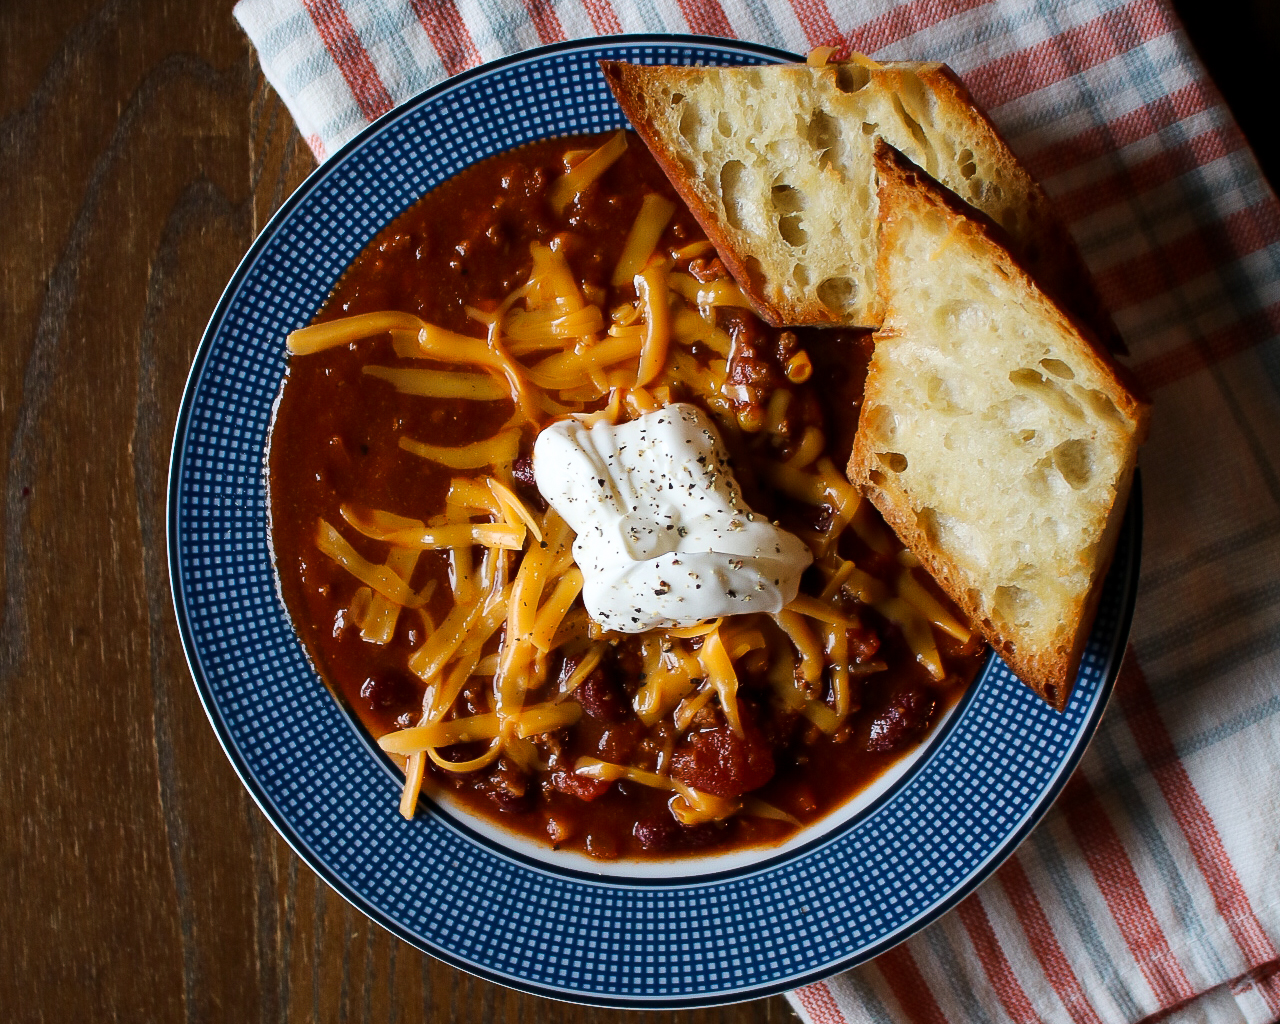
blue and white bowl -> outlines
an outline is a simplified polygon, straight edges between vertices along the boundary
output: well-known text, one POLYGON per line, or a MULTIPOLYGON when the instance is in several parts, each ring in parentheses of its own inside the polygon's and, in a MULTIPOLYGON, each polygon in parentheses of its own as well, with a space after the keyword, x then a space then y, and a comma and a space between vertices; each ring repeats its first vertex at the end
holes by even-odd
POLYGON ((273 404, 285 370, 284 335, 311 320, 349 263, 384 225, 436 185, 481 158, 547 136, 608 130, 626 123, 597 68, 599 58, 651 63, 759 64, 797 58, 765 47, 690 37, 635 36, 561 44, 502 60, 456 77, 381 118, 310 177, 271 220, 233 276, 209 324, 193 366, 177 423, 169 481, 169 554, 176 612, 189 664, 211 723, 235 769, 266 815, 304 860, 345 898, 401 938, 464 970, 516 988, 573 1001, 628 1007, 694 1006, 748 999, 812 982, 873 957, 945 912, 985 878, 1031 829, 1066 781, 1099 719, 1119 666, 1134 601, 1140 545, 1140 492, 1136 487, 1078 682, 1064 714, 1051 711, 994 658, 928 743, 851 804, 777 848, 663 862, 602 862, 537 846, 439 801, 406 823, 397 812, 400 774, 317 678, 278 598, 269 551, 263 457, 273 404))

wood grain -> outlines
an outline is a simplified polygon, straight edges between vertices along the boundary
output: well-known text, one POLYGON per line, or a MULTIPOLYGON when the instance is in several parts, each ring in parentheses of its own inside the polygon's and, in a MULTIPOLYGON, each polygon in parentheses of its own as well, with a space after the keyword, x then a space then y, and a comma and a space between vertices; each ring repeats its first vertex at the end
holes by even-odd
POLYGON ((595 1010, 528 996, 471 977, 405 945, 355 911, 303 866, 249 799, 215 740, 191 683, 174 622, 165 555, 165 489, 173 425, 190 361, 221 289, 255 234, 315 164, 231 17, 231 0, 72 2, 0 6, 0 118, 0 455, 4 470, 0 601, 0 906, 0 1004, 6 1020, 251 1021, 663 1022, 741 1024, 795 1020, 781 997, 713 1010, 643 1014, 595 1010))

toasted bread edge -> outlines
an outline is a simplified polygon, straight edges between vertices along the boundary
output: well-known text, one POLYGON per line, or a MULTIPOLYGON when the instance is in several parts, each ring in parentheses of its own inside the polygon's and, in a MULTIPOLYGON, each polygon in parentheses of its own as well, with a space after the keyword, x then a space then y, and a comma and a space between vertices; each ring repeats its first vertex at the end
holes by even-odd
MULTIPOLYGON (((1059 712, 1066 707, 1092 626, 1105 576, 1112 561, 1135 466, 1131 463, 1117 485, 1098 548, 1098 558, 1088 592, 1071 612, 1077 623, 1065 654, 1020 650, 990 622, 967 596, 967 587, 959 570, 930 546, 905 493, 876 470, 878 464, 863 421, 868 407, 864 402, 847 472, 850 479, 869 498, 898 536, 969 619, 971 623, 1030 688, 1059 712)), ((1112 384, 1108 396, 1122 413, 1135 422, 1134 447, 1144 440, 1149 422, 1149 403, 1125 385, 1126 374, 1106 351, 1091 343, 1087 327, 1047 297, 1012 252, 1003 229, 955 196, 887 143, 880 142, 876 154, 881 196, 880 214, 882 234, 892 230, 892 221, 902 207, 886 199, 895 190, 909 190, 951 219, 964 217, 965 227, 992 245, 998 265, 1039 299, 1046 313, 1072 329, 1085 343, 1081 351, 1112 384)), ((876 338, 893 333, 891 301, 885 295, 886 323, 876 338)), ((882 285, 888 247, 882 247, 877 276, 882 285)), ((874 379, 869 375, 866 391, 874 392, 874 379)), ((873 358, 870 375, 877 369, 873 358)))

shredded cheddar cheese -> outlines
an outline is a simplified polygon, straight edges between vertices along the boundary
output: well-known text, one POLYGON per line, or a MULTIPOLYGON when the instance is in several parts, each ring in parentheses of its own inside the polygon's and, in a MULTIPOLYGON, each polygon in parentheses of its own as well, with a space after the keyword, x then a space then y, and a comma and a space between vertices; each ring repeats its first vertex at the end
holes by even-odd
MULTIPOLYGON (((454 446, 396 433, 398 449, 451 471, 443 508, 389 510, 344 503, 336 526, 321 518, 315 529, 315 547, 354 578, 356 588, 338 616, 370 644, 415 644, 405 663, 425 686, 420 719, 377 740, 406 767, 399 813, 413 817, 427 770, 459 775, 486 770, 500 759, 529 771, 548 768, 549 734, 574 726, 584 711, 574 694, 609 659, 616 636, 590 620, 582 602, 584 575, 573 559, 574 533, 552 509, 540 514, 518 494, 519 455, 550 417, 574 416, 587 425, 637 418, 691 395, 731 430, 790 454, 760 459, 759 475, 780 494, 831 513, 804 534, 825 580, 819 593, 801 594, 777 614, 741 616, 651 632, 640 645, 644 672, 630 699, 635 715, 649 729, 668 720, 673 730, 654 771, 588 758, 577 758, 573 772, 587 779, 630 782, 671 793, 669 809, 682 824, 719 821, 738 813, 799 825, 795 816, 758 798, 726 799, 692 788, 672 775, 672 749, 680 737, 717 714, 738 737, 746 736, 738 689, 766 672, 771 701, 840 741, 858 704, 861 678, 885 670, 885 661, 850 661, 851 630, 862 627, 855 600, 897 625, 917 661, 938 681, 945 673, 934 631, 967 644, 973 633, 901 562, 883 579, 838 553, 851 533, 881 556, 898 551, 893 538, 827 455, 823 429, 805 424, 802 386, 815 372, 807 352, 793 353, 766 403, 742 410, 759 392, 728 373, 735 345, 716 310, 751 306, 735 280, 687 263, 715 255, 710 241, 672 242, 675 204, 658 194, 646 194, 615 264, 581 280, 573 235, 567 231, 529 245, 528 274, 504 296, 474 296, 461 326, 485 337, 472 337, 402 312, 366 313, 305 327, 287 335, 288 352, 299 357, 367 342, 378 360, 360 368, 391 401, 397 394, 447 401, 511 403, 509 419, 489 437, 454 446), (414 591, 412 580, 430 565, 448 587, 432 603, 442 621, 427 613, 438 579, 414 591), (601 271, 615 288, 634 285, 635 301, 601 286, 601 271), (402 365, 390 365, 386 338, 402 365)), ((628 139, 619 131, 596 150, 575 154, 550 190, 551 209, 562 213, 624 153, 628 139)), ((835 48, 818 46, 809 55, 810 66, 825 67, 835 48)), ((505 405, 480 413, 492 424, 509 415, 505 405)), ((877 63, 854 53, 852 63, 874 69, 877 63)))
POLYGON ((487 439, 456 447, 443 447, 402 437, 398 441, 401 448, 415 455, 454 469, 474 469, 492 466, 508 466, 515 460, 522 431, 518 428, 512 428, 487 439))
POLYGON ((633 278, 639 296, 645 324, 645 331, 640 352, 640 361, 636 377, 636 385, 640 387, 649 384, 660 372, 665 361, 670 339, 670 312, 665 264, 659 261, 651 264, 633 278))
POLYGON ((627 149, 626 133, 619 131, 598 149, 578 163, 553 185, 549 198, 552 208, 561 214, 572 200, 603 174, 627 149))
POLYGON ((611 283, 616 287, 627 283, 642 272, 651 257, 660 238, 676 208, 675 204, 660 195, 649 193, 643 197, 641 208, 625 240, 622 253, 613 274, 611 283))

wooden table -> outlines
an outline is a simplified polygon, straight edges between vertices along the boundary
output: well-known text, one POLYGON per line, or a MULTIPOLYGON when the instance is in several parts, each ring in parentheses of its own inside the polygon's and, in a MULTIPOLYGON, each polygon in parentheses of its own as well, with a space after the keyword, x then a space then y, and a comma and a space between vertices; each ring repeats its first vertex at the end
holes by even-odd
MULTIPOLYGON (((207 723, 185 664, 172 612, 165 553, 166 474, 174 421, 191 358, 221 289, 266 218, 315 165, 230 15, 231 0, 7 3, 0 13, 0 261, 0 427, 5 465, 0 650, 0 907, 0 1010, 8 1020, 373 1020, 782 1022, 796 1019, 781 997, 713 1010, 643 1015, 586 1009, 512 992, 450 968, 387 935, 317 880, 272 829, 238 782, 207 723)), ((1263 74, 1276 62, 1233 60, 1224 49, 1220 73, 1263 74)), ((1274 23, 1242 37, 1275 53, 1274 23)), ((1213 20, 1201 43, 1214 65, 1213 20)))

